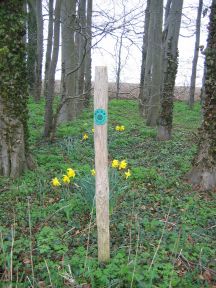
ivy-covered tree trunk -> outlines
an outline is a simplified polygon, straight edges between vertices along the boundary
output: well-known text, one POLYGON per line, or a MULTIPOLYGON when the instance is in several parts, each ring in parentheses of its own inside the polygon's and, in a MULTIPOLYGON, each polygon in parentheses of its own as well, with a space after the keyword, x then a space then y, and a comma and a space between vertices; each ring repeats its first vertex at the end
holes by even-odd
POLYGON ((209 29, 208 40, 207 48, 205 52, 206 58, 206 69, 205 92, 205 99, 203 121, 199 134, 200 140, 199 139, 198 151, 196 156, 193 162, 193 166, 192 170, 188 173, 187 177, 191 183, 195 184, 199 186, 201 190, 207 190, 216 188, 216 0, 213 0, 211 8, 210 21, 208 28, 209 29))
POLYGON ((0 175, 13 177, 17 177, 23 172, 25 168, 32 168, 32 163, 30 160, 28 142, 28 132, 27 121, 28 117, 27 102, 28 97, 27 90, 27 73, 25 59, 25 45, 23 41, 23 37, 25 33, 25 25, 23 7, 23 1, 19 0, 5 0, 0 2, 0 70, 0 175))
POLYGON ((36 84, 35 86, 36 78, 36 62, 37 54, 36 56, 37 46, 37 26, 35 10, 35 2, 33 1, 28 1, 28 11, 27 26, 27 30, 28 34, 27 41, 27 79, 29 87, 29 91, 31 95, 35 98, 35 92, 36 84))
POLYGON ((158 140, 169 140, 171 137, 172 124, 173 116, 173 106, 174 92, 175 80, 177 72, 178 62, 178 41, 182 14, 183 0, 172 0, 171 6, 167 11, 169 10, 169 14, 165 22, 165 26, 163 34, 164 39, 163 65, 162 85, 161 86, 162 90, 161 109, 159 120, 158 128, 158 132, 157 136, 158 140))

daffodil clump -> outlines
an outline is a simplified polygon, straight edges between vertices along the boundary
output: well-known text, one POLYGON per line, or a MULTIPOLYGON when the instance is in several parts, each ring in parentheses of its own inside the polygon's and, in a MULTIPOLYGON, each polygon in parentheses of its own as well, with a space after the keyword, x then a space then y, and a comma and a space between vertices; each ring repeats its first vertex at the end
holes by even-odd
POLYGON ((67 173, 63 175, 61 180, 60 180, 56 177, 51 180, 52 185, 53 187, 57 187, 61 186, 61 181, 62 179, 62 183, 66 184, 70 184, 71 183, 71 179, 73 179, 76 175, 76 173, 74 169, 70 168, 68 168, 66 172, 67 173))
POLYGON ((115 130, 121 132, 125 130, 125 126, 123 125, 117 125, 115 128, 115 130))
MULTIPOLYGON (((128 166, 128 164, 126 160, 118 161, 120 160, 114 159, 112 162, 111 166, 113 166, 111 167, 119 170, 125 170, 128 166)), ((124 172, 125 179, 128 179, 131 175, 131 171, 129 168, 128 170, 124 172)))

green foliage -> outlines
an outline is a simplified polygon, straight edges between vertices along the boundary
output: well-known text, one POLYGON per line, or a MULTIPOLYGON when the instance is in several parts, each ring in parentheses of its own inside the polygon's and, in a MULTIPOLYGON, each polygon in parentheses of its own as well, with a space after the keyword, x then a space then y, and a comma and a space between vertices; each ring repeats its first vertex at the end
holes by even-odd
POLYGON ((51 257, 53 255, 58 256, 62 255, 66 253, 68 249, 67 246, 62 243, 61 238, 61 234, 63 233, 63 229, 58 229, 45 226, 41 230, 36 236, 37 244, 37 248, 40 254, 41 254, 47 257, 51 257))
POLYGON ((109 102, 109 167, 113 159, 127 159, 132 176, 126 180, 122 171, 110 168, 111 214, 110 224, 111 244, 111 261, 105 265, 98 264, 97 255, 97 234, 95 213, 91 213, 94 194, 94 178, 90 172, 94 167, 94 158, 92 124, 93 110, 86 110, 82 116, 74 122, 62 125, 58 129, 56 142, 47 144, 40 140, 43 122, 43 99, 38 105, 29 100, 30 109, 31 147, 38 161, 38 167, 34 172, 29 171, 17 180, 1 179, 0 186, 0 256, 0 271, 3 271, 0 286, 9 283, 12 237, 11 228, 15 226, 15 237, 13 247, 13 280, 15 288, 18 274, 17 287, 28 287, 27 275, 32 282, 30 255, 32 251, 36 287, 43 284, 45 288, 50 286, 49 271, 53 287, 63 287, 73 280, 77 286, 85 283, 95 288, 120 287, 148 288, 157 287, 183 287, 188 288, 211 287, 216 280, 215 274, 210 271, 215 270, 215 202, 216 198, 214 193, 200 194, 182 180, 196 152, 196 129, 199 125, 199 103, 190 114, 185 103, 175 101, 174 114, 174 130, 172 140, 165 142, 156 142, 156 131, 144 125, 143 120, 139 118, 138 105, 135 101, 125 100, 114 100, 109 102), (63 184, 59 187, 51 188, 51 178, 57 177, 61 178, 69 166, 76 170, 76 176, 68 186, 63 184), (114 127, 120 124, 125 125, 125 130, 118 134, 114 127), (89 137, 86 141, 82 141, 83 133, 88 133, 89 137), (211 274, 211 280, 206 279, 205 270, 211 274), (30 204, 30 222, 28 215, 28 200, 30 204), (31 225, 32 237, 31 239, 29 225, 31 225))
MULTIPOLYGON (((110 198, 109 196, 110 202, 110 212, 113 209, 119 196, 126 190, 128 185, 125 185, 125 184, 122 179, 120 173, 115 169, 110 169, 109 174, 109 192, 110 198)), ((87 204, 90 210, 91 210, 93 205, 95 205, 95 177, 93 176, 85 176, 80 178, 80 179, 77 183, 78 186, 77 191, 82 195, 83 199, 87 204)))
POLYGON ((136 180, 148 183, 148 182, 155 181, 159 176, 157 170, 153 167, 148 168, 140 167, 136 167, 132 168, 132 177, 136 180))

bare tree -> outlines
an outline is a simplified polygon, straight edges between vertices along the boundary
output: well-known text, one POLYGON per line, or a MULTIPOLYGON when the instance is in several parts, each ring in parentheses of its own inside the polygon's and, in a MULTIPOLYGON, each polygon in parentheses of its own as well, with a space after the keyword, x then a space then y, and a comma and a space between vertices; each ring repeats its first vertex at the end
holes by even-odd
POLYGON ((140 114, 144 116, 146 114, 144 109, 146 107, 144 103, 145 102, 144 91, 144 84, 145 72, 146 60, 148 45, 148 33, 150 17, 150 6, 151 0, 147 0, 147 4, 145 12, 145 17, 144 30, 143 39, 142 56, 141 73, 140 80, 140 84, 139 103, 140 114))
POLYGON ((148 106, 147 111, 147 120, 146 124, 149 126, 156 126, 158 120, 160 108, 160 97, 161 81, 161 77, 162 47, 162 33, 163 11, 163 1, 161 0, 160 1, 156 0, 152 0, 150 9, 151 13, 150 19, 149 30, 148 35, 152 37, 152 44, 149 48, 152 46, 151 52, 152 56, 151 65, 152 63, 151 72, 152 70, 151 82, 152 88, 151 86, 151 91, 150 98, 147 105, 148 106))
POLYGON ((36 68, 36 73, 35 92, 35 100, 37 103, 40 99, 42 86, 42 72, 43 52, 43 24, 42 5, 42 1, 38 1, 36 0, 35 9, 36 13, 37 31, 37 49, 36 68))
MULTIPOLYGON (((76 94, 79 95, 83 94, 84 90, 84 77, 85 69, 86 49, 86 43, 87 39, 86 34, 86 0, 81 0, 80 2, 79 0, 78 13, 78 17, 77 21, 78 27, 77 32, 78 38, 77 36, 78 41, 77 45, 78 57, 78 67, 79 65, 78 74, 78 83, 77 87, 78 89, 76 94)), ((82 109, 82 101, 80 101, 79 105, 79 109, 82 109)))
POLYGON ((76 19, 76 0, 63 0, 62 4, 61 15, 62 42, 62 60, 63 66, 65 70, 65 89, 66 89, 63 101, 65 102, 61 109, 58 120, 60 122, 65 122, 73 120, 76 117, 77 113, 78 99, 73 97, 77 96, 76 95, 77 87, 77 73, 78 60, 78 56, 75 44, 76 19), (68 101, 65 101, 65 98, 68 98, 68 101))
POLYGON ((199 188, 203 190, 214 189, 216 188, 216 125, 216 54, 215 50, 216 44, 216 0, 212 0, 211 12, 210 17, 210 22, 208 28, 209 32, 208 35, 207 48, 205 52, 206 69, 205 93, 206 97, 204 107, 204 111, 203 120, 201 128, 199 132, 199 138, 198 151, 196 156, 193 162, 193 166, 192 170, 188 173, 187 177, 191 183, 198 185, 199 188))
POLYGON ((203 4, 203 0, 199 0, 199 4, 197 12, 196 29, 196 36, 194 54, 192 66, 191 82, 190 86, 189 101, 189 106, 192 108, 194 104, 194 97, 195 91, 196 79, 197 65, 199 52, 200 38, 201 19, 202 10, 203 4))
POLYGON ((115 69, 116 79, 116 98, 119 98, 120 88, 121 72, 123 67, 122 60, 122 55, 123 43, 126 32, 127 31, 126 26, 126 7, 122 0, 123 10, 123 18, 122 27, 120 32, 120 36, 117 36, 116 39, 115 51, 116 53, 116 62, 115 60, 116 65, 115 69))
MULTIPOLYGON (((49 5, 48 9, 49 13, 48 33, 47 45, 46 54, 45 66, 44 83, 44 95, 47 95, 48 91, 47 92, 48 86, 48 81, 50 65, 52 53, 52 49, 53 33, 53 0, 49 0, 49 5)), ((46 96, 45 97, 46 99, 46 96)))
POLYGON ((56 0, 55 10, 54 31, 54 39, 52 57, 49 69, 48 86, 47 94, 45 100, 45 113, 44 120, 45 124, 44 129, 44 137, 49 138, 52 131, 53 121, 53 101, 54 95, 55 77, 56 67, 58 59, 59 48, 60 30, 60 18, 61 6, 62 0, 56 0))
POLYGON ((87 0, 87 18, 86 35, 87 39, 86 52, 86 56, 85 75, 85 92, 86 94, 84 96, 84 106, 87 107, 89 106, 89 103, 91 95, 91 61, 92 63, 91 56, 92 37, 92 7, 93 1, 91 0, 87 0))

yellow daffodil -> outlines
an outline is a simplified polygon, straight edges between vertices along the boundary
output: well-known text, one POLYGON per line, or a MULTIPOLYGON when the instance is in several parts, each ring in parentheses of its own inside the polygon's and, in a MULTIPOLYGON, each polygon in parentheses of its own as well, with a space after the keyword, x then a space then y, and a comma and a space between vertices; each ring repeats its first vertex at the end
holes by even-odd
POLYGON ((118 124, 115 128, 116 131, 120 131, 121 128, 118 124))
POLYGON ((84 141, 88 139, 89 138, 87 133, 86 132, 83 136, 82 140, 84 140, 84 141))
POLYGON ((96 175, 96 173, 95 169, 92 169, 91 171, 91 175, 94 176, 96 175))
POLYGON ((119 164, 119 170, 127 168, 127 164, 126 160, 122 160, 119 164))
POLYGON ((130 172, 129 168, 127 172, 125 172, 125 177, 127 180, 129 176, 130 178, 131 174, 131 170, 130 172))
POLYGON ((67 176, 70 178, 74 178, 76 174, 74 169, 70 168, 68 168, 67 171, 67 176))
POLYGON ((92 130, 93 134, 95 130, 93 127, 92 130))
POLYGON ((124 131, 125 130, 125 126, 123 125, 120 126, 120 131, 124 131))
POLYGON ((69 184, 70 183, 70 179, 68 175, 63 175, 62 181, 66 184, 69 184))
POLYGON ((112 162, 112 168, 118 168, 119 166, 119 161, 116 159, 115 158, 112 162))
POLYGON ((55 187, 57 187, 61 185, 61 184, 58 179, 57 177, 56 177, 52 179, 52 185, 55 187))

